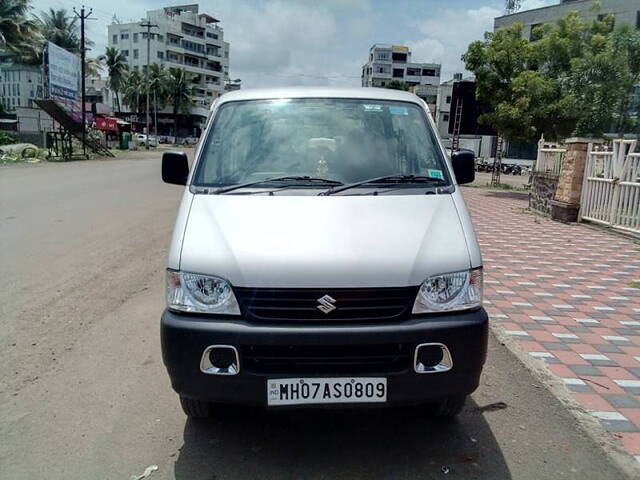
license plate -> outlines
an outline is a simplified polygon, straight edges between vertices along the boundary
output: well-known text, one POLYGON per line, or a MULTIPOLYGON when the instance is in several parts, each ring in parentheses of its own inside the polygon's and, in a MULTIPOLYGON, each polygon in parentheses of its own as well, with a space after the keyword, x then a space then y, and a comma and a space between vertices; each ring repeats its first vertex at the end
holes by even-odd
POLYGON ((275 379, 267 381, 267 404, 271 406, 284 405, 353 403, 385 403, 387 398, 387 378, 357 377, 346 377, 344 378, 299 378, 275 379))

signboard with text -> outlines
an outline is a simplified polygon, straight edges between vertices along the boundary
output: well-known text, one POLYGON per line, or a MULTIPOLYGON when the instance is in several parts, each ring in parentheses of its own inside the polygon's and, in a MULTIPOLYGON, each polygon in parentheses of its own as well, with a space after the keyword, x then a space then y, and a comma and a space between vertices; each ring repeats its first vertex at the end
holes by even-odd
POLYGON ((49 97, 55 100, 71 113, 73 117, 79 119, 81 114, 80 93, 81 60, 79 56, 73 54, 51 42, 47 42, 48 91, 49 97))

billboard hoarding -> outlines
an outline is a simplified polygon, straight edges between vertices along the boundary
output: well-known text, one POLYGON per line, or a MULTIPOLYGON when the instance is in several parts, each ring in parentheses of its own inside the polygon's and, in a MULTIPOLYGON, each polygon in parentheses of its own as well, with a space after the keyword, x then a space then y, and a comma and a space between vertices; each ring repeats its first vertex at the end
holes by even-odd
POLYGON ((48 96, 58 102, 78 120, 81 115, 80 92, 81 68, 81 61, 79 56, 73 54, 51 42, 47 42, 47 66, 48 96))

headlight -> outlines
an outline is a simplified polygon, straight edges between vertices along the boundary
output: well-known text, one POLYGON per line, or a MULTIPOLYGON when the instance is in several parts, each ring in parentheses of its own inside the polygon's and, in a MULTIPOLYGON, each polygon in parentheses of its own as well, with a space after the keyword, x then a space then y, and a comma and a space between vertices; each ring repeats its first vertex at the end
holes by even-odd
POLYGON ((462 310, 480 307, 482 302, 483 276, 481 267, 472 270, 445 274, 429 277, 422 283, 415 300, 412 313, 423 313, 462 310))
POLYGON ((171 270, 167 270, 167 305, 170 309, 187 312, 239 315, 240 311, 236 298, 229 282, 219 277, 196 274, 171 270))

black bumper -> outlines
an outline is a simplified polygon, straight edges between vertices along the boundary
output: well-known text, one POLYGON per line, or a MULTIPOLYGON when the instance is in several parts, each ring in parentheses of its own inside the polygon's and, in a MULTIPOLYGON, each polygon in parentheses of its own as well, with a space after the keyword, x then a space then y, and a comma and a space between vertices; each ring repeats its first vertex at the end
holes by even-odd
POLYGON ((387 404, 414 404, 425 403, 451 394, 469 394, 477 388, 487 349, 488 319, 485 310, 416 318, 402 323, 379 325, 341 325, 319 326, 306 324, 281 326, 249 324, 239 319, 213 319, 196 315, 187 315, 164 311, 161 322, 161 338, 163 359, 175 391, 182 396, 215 402, 266 406, 267 379, 282 378, 317 377, 385 376, 388 383, 387 404), (272 372, 248 368, 248 349, 293 348, 301 351, 323 347, 367 350, 367 346, 378 347, 382 345, 401 345, 408 354, 401 364, 396 363, 392 368, 373 367, 370 371, 360 369, 357 375, 346 373, 337 367, 335 372, 325 365, 320 373, 298 371, 294 366, 290 371, 279 370, 272 372), (240 352, 240 373, 232 376, 209 375, 200 371, 200 359, 206 347, 214 344, 233 345, 240 352), (447 372, 422 374, 413 371, 413 352, 417 344, 433 342, 443 343, 450 350, 454 367, 447 372))

